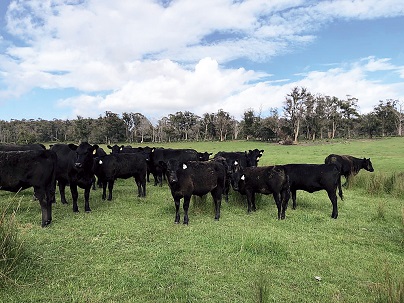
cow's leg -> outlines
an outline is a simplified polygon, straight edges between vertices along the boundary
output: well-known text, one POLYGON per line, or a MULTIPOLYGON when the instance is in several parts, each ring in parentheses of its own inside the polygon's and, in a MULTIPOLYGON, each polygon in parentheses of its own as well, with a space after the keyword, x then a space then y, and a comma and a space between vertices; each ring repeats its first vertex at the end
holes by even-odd
POLYGON ((85 211, 87 212, 91 212, 91 210, 89 204, 89 200, 91 187, 91 183, 89 186, 84 189, 85 206, 85 211))
POLYGON ((35 195, 39 201, 41 208, 42 214, 42 218, 41 227, 45 227, 50 224, 52 219, 51 216, 51 203, 48 198, 44 189, 42 188, 38 187, 34 188, 35 195))
POLYGON ((108 183, 108 181, 107 180, 103 180, 102 185, 103 190, 102 195, 102 200, 106 200, 106 190, 108 183))
POLYGON ((108 182, 108 201, 111 201, 112 199, 112 193, 114 184, 114 180, 113 179, 109 181, 108 182))
POLYGON ((146 186, 147 182, 145 177, 141 177, 139 182, 140 186, 139 197, 146 197, 146 186))
POLYGON ((222 189, 217 188, 211 192, 212 196, 212 197, 214 201, 215 207, 215 220, 217 220, 217 222, 220 218, 221 200, 221 193, 222 189))
POLYGON ((79 212, 78 206, 77 203, 78 197, 77 184, 75 184, 71 183, 70 185, 71 195, 72 193, 73 207, 73 212, 79 212))
POLYGON ((184 201, 183 205, 184 213, 184 219, 183 224, 184 224, 188 225, 189 221, 188 215, 188 211, 190 202, 191 196, 184 196, 184 201))
POLYGON ((248 191, 246 192, 247 200, 247 210, 249 214, 252 211, 252 207, 251 206, 253 202, 255 207, 255 193, 250 191, 248 191))
POLYGON ((252 211, 254 211, 255 213, 256 209, 255 198, 255 194, 253 191, 252 196, 251 203, 251 207, 252 211))
POLYGON ((292 209, 296 209, 296 190, 291 190, 293 205, 292 204, 292 209))
POLYGON ((61 199, 61 203, 63 204, 67 204, 67 201, 65 195, 65 191, 66 183, 64 182, 58 181, 58 186, 60 194, 61 199))
POLYGON ((226 203, 228 203, 228 199, 230 187, 230 180, 226 179, 223 191, 225 198, 226 203))
POLYGON ((333 190, 327 190, 327 193, 332 204, 333 208, 331 217, 334 219, 337 219, 338 215, 337 198, 336 191, 335 187, 333 190))
POLYGON ((281 218, 282 220, 285 219, 285 213, 287 209, 289 198, 290 200, 290 192, 288 188, 284 189, 283 189, 280 194, 281 198, 281 218))
POLYGON ((92 189, 95 190, 96 190, 96 181, 97 183, 96 178, 94 175, 92 182, 92 189))
POLYGON ((179 224, 180 220, 180 211, 179 213, 180 207, 180 198, 174 198, 175 207, 176 209, 175 222, 173 223, 178 224, 179 224))
POLYGON ((280 193, 276 192, 274 192, 273 195, 273 197, 275 201, 277 207, 278 213, 278 220, 282 219, 281 218, 282 209, 280 193))

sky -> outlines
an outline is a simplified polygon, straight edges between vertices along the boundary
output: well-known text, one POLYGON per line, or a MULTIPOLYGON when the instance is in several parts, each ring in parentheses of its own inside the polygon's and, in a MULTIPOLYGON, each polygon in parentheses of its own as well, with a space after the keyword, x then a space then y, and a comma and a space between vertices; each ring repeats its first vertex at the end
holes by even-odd
POLYGON ((404 103, 404 0, 326 0, 322 1, 284 0, 119 0, 0 0, 0 120, 23 119, 74 119, 78 116, 97 118, 109 111, 119 114, 125 112, 142 113, 155 124, 161 118, 180 111, 189 111, 200 116, 206 113, 216 113, 221 109, 230 113, 236 120, 241 120, 245 111, 251 109, 262 117, 268 116, 272 108, 277 108, 281 115, 286 96, 295 87, 305 87, 312 93, 338 97, 345 100, 349 97, 357 97, 359 113, 365 114, 373 110, 380 100, 394 99, 404 103))

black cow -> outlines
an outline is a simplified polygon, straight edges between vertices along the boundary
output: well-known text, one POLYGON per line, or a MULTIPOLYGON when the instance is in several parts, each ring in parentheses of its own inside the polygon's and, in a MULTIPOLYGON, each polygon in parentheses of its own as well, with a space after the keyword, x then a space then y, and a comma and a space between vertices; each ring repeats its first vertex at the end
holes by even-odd
POLYGON ((331 154, 325 158, 325 164, 333 163, 337 164, 340 168, 341 175, 345 177, 346 181, 344 185, 348 184, 350 178, 358 174, 361 169, 364 169, 370 172, 375 171, 369 157, 369 159, 363 158, 364 159, 354 157, 349 155, 343 155, 331 154))
MULTIPOLYGON (((143 155, 145 157, 147 165, 147 172, 146 174, 147 182, 151 181, 150 180, 149 176, 153 171, 153 167, 151 161, 151 154, 154 149, 148 146, 142 147, 123 146, 125 145, 118 146, 116 144, 112 146, 108 145, 107 146, 110 150, 111 148, 111 154, 126 153, 139 153, 143 155)), ((155 178, 155 184, 156 182, 156 176, 155 178)))
POLYGON ((166 174, 167 168, 167 164, 170 159, 175 159, 181 162, 194 161, 198 161, 199 159, 197 150, 192 149, 188 149, 154 148, 150 156, 150 162, 151 172, 153 173, 155 181, 154 185, 156 186, 158 184, 162 187, 162 179, 166 174))
POLYGON ((288 164, 284 166, 289 178, 290 190, 293 202, 293 209, 296 209, 296 190, 303 190, 311 193, 317 191, 322 190, 326 191, 333 207, 333 209, 331 217, 335 219, 338 217, 337 197, 336 193, 337 187, 339 196, 343 201, 343 195, 341 187, 340 172, 336 164, 288 164))
POLYGON ((226 158, 226 159, 230 168, 232 166, 236 160, 242 168, 249 167, 253 167, 258 166, 258 162, 264 151, 265 150, 261 150, 256 149, 242 152, 229 152, 221 151, 217 153, 214 157, 214 158, 220 156, 226 158))
POLYGON ((77 206, 78 194, 77 187, 84 188, 85 208, 86 213, 91 211, 89 203, 90 189, 91 189, 94 177, 94 153, 98 146, 99 145, 91 145, 87 142, 82 142, 79 146, 72 144, 55 144, 50 149, 56 152, 58 159, 58 163, 56 173, 56 179, 58 183, 62 204, 67 204, 65 196, 65 189, 66 185, 70 185, 73 202, 73 212, 78 212, 78 204, 77 206))
POLYGON ((267 195, 272 193, 278 210, 278 219, 285 219, 285 213, 290 194, 289 187, 289 179, 285 169, 283 166, 273 166, 251 167, 242 168, 236 161, 232 168, 232 185, 234 190, 239 192, 247 197, 248 208, 247 209, 249 214, 252 211, 256 211, 255 198, 255 194, 259 193, 267 195))
POLYGON ((55 199, 55 176, 57 161, 57 156, 53 151, 45 150, 30 150, 26 151, 7 151, 9 152, 0 151, 0 189, 8 191, 15 192, 32 187, 34 188, 35 197, 39 200, 42 212, 42 227, 49 225, 52 219, 52 203, 55 199))
MULTIPOLYGON (((99 147, 95 150, 94 157, 94 163, 96 163, 97 159, 101 157, 103 157, 107 155, 103 148, 99 147)), ((98 186, 98 187, 102 188, 102 184, 100 180, 96 180, 96 178, 94 175, 93 179, 92 188, 94 190, 96 190, 96 182, 98 186)))
POLYGON ((133 147, 129 145, 125 146, 123 145, 119 146, 115 144, 114 146, 107 145, 107 148, 111 149, 111 154, 124 153, 133 153, 142 152, 144 148, 142 147, 133 147))
POLYGON ((176 211, 175 220, 176 225, 180 222, 180 215, 179 211, 180 205, 180 200, 184 198, 183 206, 184 212, 184 224, 189 224, 188 211, 190 200, 192 195, 203 196, 210 192, 214 201, 215 207, 215 220, 219 220, 222 194, 224 187, 226 175, 226 171, 223 165, 217 161, 193 161, 183 162, 176 159, 170 159, 167 164, 167 178, 175 204, 176 211))
POLYGON ((42 144, 37 143, 35 144, 0 144, 0 151, 15 151, 34 150, 44 150, 47 148, 42 144))
POLYGON ((225 188, 224 193, 226 202, 228 202, 228 197, 230 189, 230 181, 232 174, 231 168, 236 161, 241 168, 250 167, 254 167, 258 166, 259 158, 263 155, 264 150, 253 149, 255 150, 251 150, 242 152, 230 152, 220 151, 214 155, 214 159, 221 158, 225 158, 227 163, 228 172, 227 173, 227 179, 225 188))
POLYGON ((115 180, 119 178, 126 179, 134 176, 134 178, 138 188, 138 197, 146 197, 146 174, 147 166, 145 158, 141 154, 133 153, 124 153, 122 154, 112 154, 97 158, 95 162, 95 173, 100 181, 102 182, 103 188, 102 199, 106 200, 106 188, 108 184, 108 200, 112 200, 112 193, 115 180))

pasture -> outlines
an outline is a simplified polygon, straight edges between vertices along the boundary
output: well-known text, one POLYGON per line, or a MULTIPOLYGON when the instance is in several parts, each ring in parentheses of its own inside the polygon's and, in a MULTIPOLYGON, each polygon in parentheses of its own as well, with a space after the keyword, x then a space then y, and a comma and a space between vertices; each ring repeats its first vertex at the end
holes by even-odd
MULTIPOLYGON (((90 193, 91 213, 84 213, 83 190, 79 190, 79 214, 72 213, 70 192, 66 191, 69 205, 62 205, 57 191, 57 204, 53 206, 53 222, 48 228, 40 228, 40 208, 37 201, 32 201, 33 190, 26 190, 17 194, 0 191, 0 206, 9 216, 14 212, 21 243, 21 256, 15 269, 0 287, 0 302, 283 302, 404 302, 404 214, 403 193, 370 192, 358 183, 344 189, 344 202, 338 199, 339 219, 331 219, 331 204, 325 192, 308 193, 297 191, 297 210, 291 209, 291 200, 284 220, 278 222, 276 208, 272 196, 257 196, 257 212, 247 215, 246 200, 231 190, 228 204, 222 200, 221 221, 214 221, 214 211, 211 197, 191 200, 188 226, 174 224, 174 204, 167 183, 160 188, 147 183, 147 198, 138 198, 133 179, 116 181, 113 201, 102 201, 100 188, 90 193)), ((327 142, 292 146, 255 142, 206 142, 174 143, 156 146, 180 148, 193 148, 199 151, 241 151, 256 148, 265 150, 258 165, 268 165, 292 163, 323 163, 327 154, 336 153, 371 158, 375 172, 371 173, 363 170, 357 175, 357 180, 378 180, 375 176, 396 174, 402 180, 404 169, 404 138, 387 138, 375 140, 327 142)))

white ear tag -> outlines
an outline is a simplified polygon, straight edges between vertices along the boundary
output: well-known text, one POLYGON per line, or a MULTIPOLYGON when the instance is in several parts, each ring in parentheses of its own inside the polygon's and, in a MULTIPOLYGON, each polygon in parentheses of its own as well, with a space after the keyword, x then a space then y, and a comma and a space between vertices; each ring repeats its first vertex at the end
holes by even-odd
POLYGON ((187 169, 187 165, 185 164, 183 164, 183 170, 187 169))
POLYGON ((242 179, 244 182, 245 178, 245 175, 242 175, 241 177, 241 181, 242 179))
POLYGON ((100 165, 103 164, 102 160, 99 160, 99 163, 100 165))
POLYGON ((235 160, 234 165, 238 165, 238 162, 236 161, 235 160))

